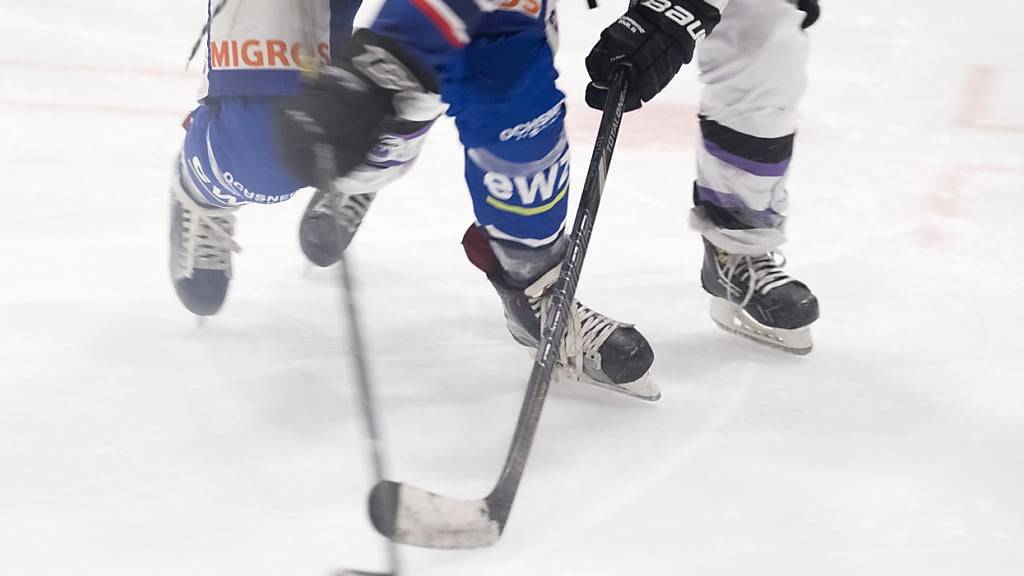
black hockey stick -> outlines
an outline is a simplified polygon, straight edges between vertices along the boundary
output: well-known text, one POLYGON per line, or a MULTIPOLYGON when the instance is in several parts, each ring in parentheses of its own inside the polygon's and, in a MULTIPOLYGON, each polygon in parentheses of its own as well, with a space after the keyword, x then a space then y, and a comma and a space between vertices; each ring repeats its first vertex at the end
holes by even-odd
MULTIPOLYGON (((339 272, 343 303, 347 314, 351 351, 358 388, 361 414, 364 426, 366 447, 376 483, 382 482, 386 474, 383 453, 383 441, 376 413, 372 382, 366 359, 360 320, 354 290, 354 281, 340 236, 338 240, 341 253, 339 272)), ((332 147, 324 141, 324 129, 309 117, 290 110, 284 113, 290 114, 318 143, 312 147, 316 188, 328 193, 343 196, 348 196, 338 188, 335 181, 338 174, 336 158, 332 147)), ((388 568, 387 572, 379 572, 345 569, 336 572, 331 576, 400 576, 400 558, 396 544, 390 540, 384 540, 388 568)), ((303 20, 309 24, 305 31, 307 46, 316 45, 313 33, 313 19, 301 2, 303 20)), ((303 69, 303 74, 313 76, 319 73, 316 67, 311 64, 303 69)), ((217 9, 218 14, 228 0, 223 0, 217 9)), ((314 62, 311 57, 307 62, 314 62)))
POLYGON ((586 254, 621 122, 628 85, 624 69, 615 74, 609 87, 593 153, 566 253, 557 280, 552 289, 551 313, 545 318, 544 328, 510 448, 501 474, 495 486, 485 498, 477 500, 454 499, 390 480, 378 482, 371 492, 369 506, 371 521, 380 533, 397 543, 431 548, 462 549, 490 546, 497 542, 503 532, 524 471, 565 333, 583 262, 586 254))
MULTIPOLYGON (((376 414, 375 403, 370 373, 367 365, 359 315, 354 290, 354 282, 347 258, 342 250, 339 269, 341 289, 348 322, 351 352, 358 388, 361 414, 365 430, 366 447, 376 483, 382 482, 386 474, 382 450, 383 442, 376 414)), ((345 195, 335 186, 336 164, 334 154, 329 145, 321 143, 314 146, 314 160, 316 168, 319 189, 338 195, 345 195)), ((400 576, 400 560, 396 544, 390 540, 385 540, 385 549, 388 565, 388 572, 373 572, 347 569, 337 572, 335 576, 400 576)), ((305 127, 315 132, 320 130, 319 126, 309 122, 305 127)))
MULTIPOLYGON (((361 326, 354 294, 352 275, 344 254, 340 261, 340 272, 342 288, 349 324, 353 362, 356 368, 356 378, 358 383, 360 405, 365 428, 365 439, 376 482, 381 482, 385 476, 384 458, 382 452, 383 442, 377 420, 371 379, 365 357, 365 349, 362 338, 361 326)), ((400 572, 400 561, 396 544, 392 541, 386 539, 385 543, 389 569, 386 573, 354 570, 342 570, 337 576, 398 576, 400 572)))

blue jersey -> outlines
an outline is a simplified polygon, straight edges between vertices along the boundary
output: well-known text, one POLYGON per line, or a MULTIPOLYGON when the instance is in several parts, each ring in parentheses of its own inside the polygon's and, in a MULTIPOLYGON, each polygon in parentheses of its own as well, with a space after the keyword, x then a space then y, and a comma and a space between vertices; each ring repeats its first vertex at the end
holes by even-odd
POLYGON ((517 34, 530 29, 549 34, 555 29, 553 0, 387 0, 371 27, 375 31, 399 40, 426 63, 434 67, 441 77, 446 76, 458 53, 478 37, 517 34))

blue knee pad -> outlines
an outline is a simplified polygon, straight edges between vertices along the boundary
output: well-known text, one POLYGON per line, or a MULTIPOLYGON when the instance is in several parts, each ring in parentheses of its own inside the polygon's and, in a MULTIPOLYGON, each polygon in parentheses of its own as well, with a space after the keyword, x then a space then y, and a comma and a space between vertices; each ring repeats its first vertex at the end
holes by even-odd
POLYGON ((528 142, 501 142, 487 147, 466 148, 465 176, 473 201, 477 223, 484 227, 492 238, 514 242, 533 247, 543 246, 555 241, 563 229, 567 212, 570 168, 568 145, 561 126, 562 108, 561 104, 555 109, 559 120, 547 130, 551 133, 535 137, 528 142))
POLYGON ((208 99, 192 113, 184 144, 185 174, 202 197, 195 200, 211 206, 232 207, 248 203, 275 204, 291 198, 303 185, 287 171, 275 150, 272 120, 273 97, 223 97, 208 99))
POLYGON ((569 185, 569 154, 564 129, 564 94, 555 87, 557 74, 542 22, 514 33, 476 38, 458 59, 443 91, 466 151, 465 176, 473 201, 477 221, 492 237, 533 247, 546 245, 556 240, 564 227, 569 185))

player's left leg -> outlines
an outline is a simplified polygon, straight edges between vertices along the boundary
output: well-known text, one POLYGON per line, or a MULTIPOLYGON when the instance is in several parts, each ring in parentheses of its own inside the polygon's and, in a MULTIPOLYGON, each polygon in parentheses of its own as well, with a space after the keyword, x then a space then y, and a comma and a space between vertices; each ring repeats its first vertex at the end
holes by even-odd
MULTIPOLYGON (((541 27, 529 27, 517 34, 498 34, 475 39, 460 62, 464 73, 457 84, 443 86, 466 149, 466 178, 473 200, 476 220, 464 237, 464 246, 471 261, 485 272, 501 298, 509 330, 519 343, 535 348, 540 340, 541 324, 550 303, 549 290, 556 278, 566 247, 564 232, 569 186, 569 154, 564 129, 564 95, 555 87, 556 71, 541 20, 541 27)), ((646 339, 632 326, 613 320, 575 301, 571 305, 572 321, 562 347, 561 364, 591 383, 652 400, 661 394, 645 377, 653 361, 653 353, 646 339)), ((487 18, 503 18, 501 13, 487 18)))
POLYGON ((701 276, 703 288, 712 296, 712 317, 723 328, 792 352, 804 354, 812 349, 809 325, 818 318, 818 302, 807 286, 785 273, 777 250, 786 240, 785 229, 788 194, 786 184, 795 137, 797 105, 805 89, 807 38, 800 26, 806 16, 787 0, 732 0, 722 15, 722 21, 701 47, 700 63, 705 89, 701 105, 702 139, 698 149, 698 178, 695 184, 691 226, 704 236, 705 260, 701 276))
POLYGON ((355 235, 378 191, 407 173, 415 162, 425 142, 426 136, 436 117, 443 113, 444 105, 431 94, 416 106, 415 119, 399 119, 388 133, 382 136, 361 164, 343 178, 338 178, 332 191, 318 190, 308 203, 300 224, 300 245, 307 258, 317 266, 326 267, 337 263, 355 235))

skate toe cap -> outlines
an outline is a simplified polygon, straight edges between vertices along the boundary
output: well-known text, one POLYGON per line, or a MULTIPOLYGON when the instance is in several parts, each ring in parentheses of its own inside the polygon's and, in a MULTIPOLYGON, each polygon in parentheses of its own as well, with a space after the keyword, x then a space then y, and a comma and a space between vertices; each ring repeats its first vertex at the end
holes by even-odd
POLYGON ((644 336, 632 326, 623 326, 614 331, 598 350, 601 357, 600 369, 612 384, 624 384, 636 381, 646 375, 653 363, 654 353, 652 348, 644 336))
POLYGON ((803 312, 804 317, 807 318, 807 322, 808 324, 818 319, 819 315, 819 304, 817 298, 811 293, 807 298, 801 301, 798 306, 803 312))
POLYGON ((212 316, 220 310, 225 300, 230 278, 220 271, 212 270, 195 270, 193 277, 174 281, 176 291, 181 301, 189 311, 200 316, 212 316))
POLYGON ((819 307, 817 297, 808 291, 806 294, 802 294, 800 299, 792 306, 791 311, 784 319, 785 326, 780 327, 791 329, 801 328, 809 325, 819 318, 819 307))
POLYGON ((771 294, 772 298, 767 299, 755 310, 748 308, 756 320, 770 327, 786 329, 797 329, 807 326, 816 321, 819 315, 818 299, 807 288, 791 294, 771 294))
POLYGON ((325 215, 303 219, 300 228, 300 245, 305 256, 315 265, 319 267, 329 267, 338 262, 352 238, 352 234, 346 234, 339 230, 333 219, 325 215))

